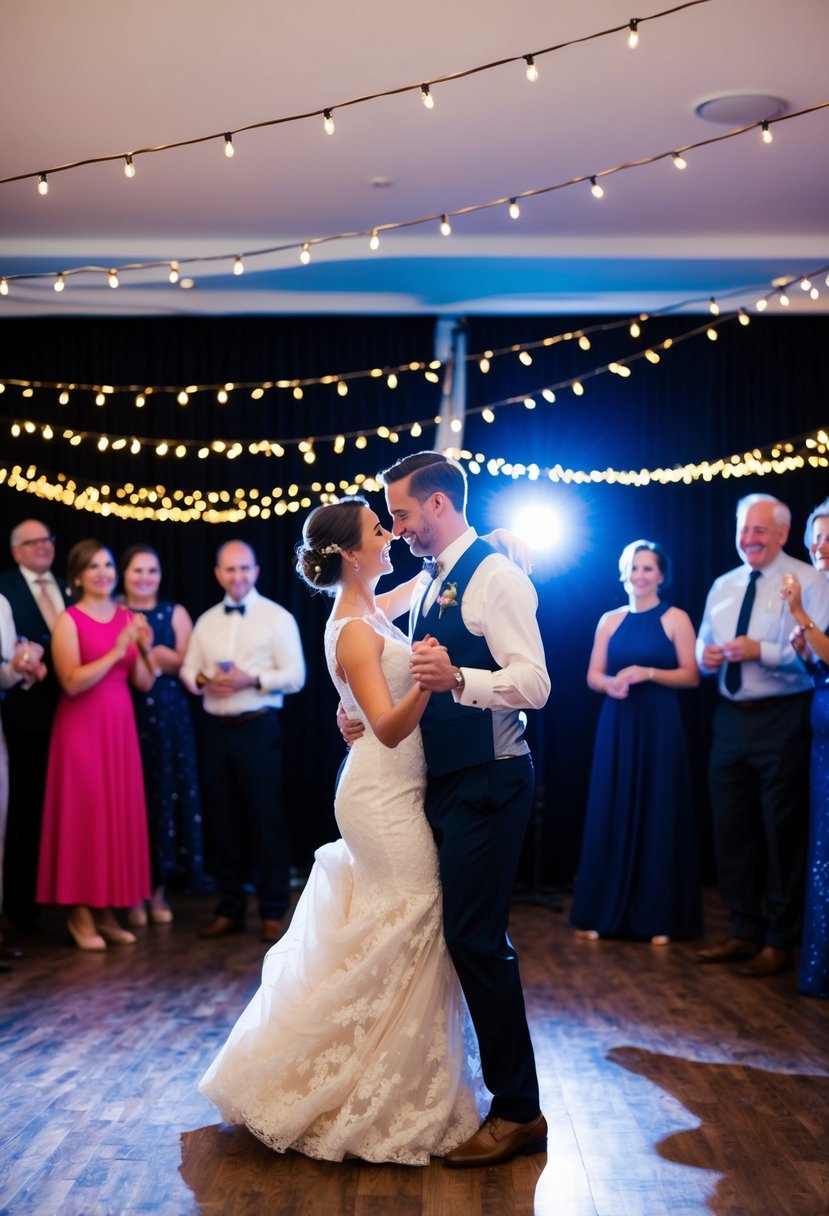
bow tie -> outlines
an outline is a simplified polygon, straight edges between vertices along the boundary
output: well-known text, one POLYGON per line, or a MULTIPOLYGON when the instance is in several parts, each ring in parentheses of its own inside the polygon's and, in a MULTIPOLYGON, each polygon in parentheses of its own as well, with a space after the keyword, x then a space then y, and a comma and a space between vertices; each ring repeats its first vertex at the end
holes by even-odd
POLYGON ((434 579, 438 577, 441 572, 441 564, 435 557, 428 557, 423 559, 423 563, 422 567, 423 571, 429 575, 430 579, 434 579))
POLYGON ((224 611, 226 615, 237 611, 242 617, 245 613, 245 604, 224 604, 224 611))

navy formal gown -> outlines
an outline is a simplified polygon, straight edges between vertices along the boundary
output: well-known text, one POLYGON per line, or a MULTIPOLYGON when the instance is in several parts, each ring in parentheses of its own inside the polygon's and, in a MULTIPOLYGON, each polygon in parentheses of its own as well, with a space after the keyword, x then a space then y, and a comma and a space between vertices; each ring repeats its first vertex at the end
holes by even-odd
MULTIPOLYGON (((597 931, 603 935, 637 939, 665 935, 675 938, 698 936, 702 931, 701 897, 687 751, 676 691, 651 682, 632 685, 626 700, 605 697, 596 736, 583 841, 571 918, 576 927, 597 931)), ((628 613, 609 641, 607 671, 613 674, 632 664, 668 670, 677 668, 676 650, 662 627, 661 618, 670 605, 662 604, 641 613, 628 613)))
POLYGON ((810 828, 807 866, 803 940, 797 988, 804 994, 829 998, 829 664, 819 661, 810 667, 815 688, 811 714, 812 744, 810 771, 810 828))

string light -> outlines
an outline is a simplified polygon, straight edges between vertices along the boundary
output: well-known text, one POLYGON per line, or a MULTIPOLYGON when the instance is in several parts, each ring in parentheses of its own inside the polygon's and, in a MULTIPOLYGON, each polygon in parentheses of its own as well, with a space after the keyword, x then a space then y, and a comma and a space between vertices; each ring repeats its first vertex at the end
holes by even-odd
POLYGON ((761 124, 761 138, 764 143, 769 144, 773 141, 773 135, 768 121, 764 120, 761 124))
POLYGON ((714 297, 711 297, 709 303, 709 312, 715 317, 719 316, 720 310, 719 306, 716 301, 714 297))
POLYGON ((54 285, 54 291, 58 293, 62 292, 65 287, 65 278, 62 273, 57 276, 54 285))
POLYGON ((230 159, 234 157, 235 153, 235 149, 231 132, 225 132, 223 137, 224 141, 224 153, 226 158, 230 159))
POLYGON ((533 55, 529 54, 524 56, 526 64, 526 78, 531 83, 535 83, 539 78, 539 72, 533 55))
POLYGON ((324 132, 328 135, 333 135, 335 131, 335 126, 331 109, 325 109, 323 113, 323 126, 324 132))
POLYGON ((520 208, 516 198, 511 198, 509 204, 509 215, 511 219, 516 220, 520 217, 520 208))
POLYGON ((761 298, 756 301, 755 307, 758 312, 764 312, 767 306, 767 301, 765 298, 761 298))
POLYGON ((440 229, 441 235, 449 237, 452 231, 448 217, 445 213, 441 218, 440 229))
POLYGON ((119 280, 116 272, 114 269, 110 269, 107 274, 108 285, 113 289, 116 289, 119 285, 119 280))
POLYGON ((125 157, 124 170, 124 175, 129 179, 134 178, 136 171, 132 155, 127 154, 125 157))
POLYGON ((236 255, 233 265, 233 274, 236 276, 241 276, 244 272, 244 263, 241 255, 236 255))
POLYGON ((780 304, 784 307, 788 307, 790 302, 788 295, 784 292, 781 291, 779 299, 780 299, 780 304))
POLYGON ((630 336, 634 338, 638 338, 641 334, 641 329, 639 324, 637 321, 633 321, 630 325, 629 330, 630 336))
POLYGON ((169 282, 172 284, 176 284, 179 280, 179 269, 178 262, 174 261, 170 263, 170 269, 168 275, 169 282))
POLYGON ((750 325, 750 318, 743 308, 740 308, 738 312, 738 320, 740 324, 744 327, 750 325))
MULTIPOLYGON (((673 154, 669 152, 662 152, 651 156, 613 166, 587 178, 583 176, 521 192, 523 197, 535 197, 588 180, 591 184, 591 189, 598 198, 603 197, 605 191, 598 184, 598 177, 653 163, 673 154)), ((395 230, 433 222, 432 215, 383 224, 385 230, 395 230)), ((750 127, 743 128, 687 146, 693 148, 706 146, 744 134, 758 125, 753 123, 750 127)), ((510 202, 508 197, 474 204, 463 208, 463 214, 470 214, 510 202)), ((53 279, 55 274, 61 272, 61 267, 50 271, 5 276, 8 280, 19 279, 33 280, 43 278, 53 279)), ((280 245, 273 247, 244 251, 246 257, 262 257, 281 252, 294 246, 280 245)), ((181 263, 217 261, 232 254, 209 254, 180 258, 181 263)), ((145 262, 132 262, 120 270, 131 272, 166 264, 155 261, 145 262)), ((805 115, 829 107, 828 101, 785 116, 789 119, 805 115)), ((326 242, 349 239, 360 234, 351 231, 325 236, 326 242)), ((72 267, 72 273, 100 273, 100 267, 91 266, 72 267)))
POLYGON ((713 342, 718 340, 718 334, 715 328, 710 327, 706 329, 706 335, 709 340, 713 342))
POLYGON ((2 278, 0 281, 0 295, 7 296, 9 293, 9 286, 8 282, 6 278, 2 278))
POLYGON ((435 109, 434 108, 435 103, 428 84, 424 83, 420 88, 422 101, 425 107, 429 110, 435 109))
POLYGON ((38 176, 37 190, 39 195, 43 196, 47 195, 49 191, 49 187, 46 173, 42 172, 38 176))
POLYGON ((302 247, 299 257, 300 262, 304 265, 306 265, 311 261, 310 247, 308 242, 305 242, 302 247))
POLYGON ((372 251, 376 251, 379 247, 380 242, 377 229, 372 229, 369 242, 369 247, 372 251))
POLYGON ((672 161, 675 168, 681 171, 687 168, 687 162, 683 156, 677 152, 672 152, 672 161))
POLYGON ((629 31, 627 40, 627 44, 630 49, 636 49, 639 44, 638 19, 631 19, 629 23, 629 31))

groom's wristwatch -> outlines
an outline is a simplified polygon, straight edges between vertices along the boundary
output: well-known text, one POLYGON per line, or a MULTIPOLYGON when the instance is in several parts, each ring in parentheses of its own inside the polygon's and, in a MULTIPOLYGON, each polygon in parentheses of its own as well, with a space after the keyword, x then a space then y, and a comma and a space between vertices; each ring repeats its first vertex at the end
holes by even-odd
POLYGON ((465 679, 461 670, 459 668, 454 674, 454 678, 457 691, 460 692, 465 688, 465 679))

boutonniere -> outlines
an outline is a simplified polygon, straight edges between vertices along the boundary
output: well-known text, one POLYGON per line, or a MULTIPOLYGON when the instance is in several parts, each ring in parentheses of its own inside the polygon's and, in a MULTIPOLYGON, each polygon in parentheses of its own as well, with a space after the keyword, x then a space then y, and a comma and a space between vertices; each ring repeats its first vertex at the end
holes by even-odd
POLYGON ((437 597, 436 602, 439 606, 439 618, 442 616, 445 609, 458 606, 457 593, 457 583, 452 582, 444 585, 440 593, 437 597))

